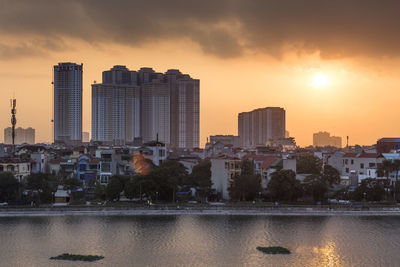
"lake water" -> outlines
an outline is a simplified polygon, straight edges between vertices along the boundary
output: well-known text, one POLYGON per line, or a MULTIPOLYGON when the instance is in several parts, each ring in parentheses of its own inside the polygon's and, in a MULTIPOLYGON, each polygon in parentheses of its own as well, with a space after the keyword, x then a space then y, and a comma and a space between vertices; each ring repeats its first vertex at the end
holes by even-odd
POLYGON ((400 217, 324 217, 214 216, 143 216, 121 217, 32 217, 0 218, 0 266, 177 266, 400 266, 400 217), (94 263, 54 261, 48 259, 63 253, 90 254, 105 256, 103 260, 94 263), (256 246, 272 246, 274 245, 288 247, 293 253, 289 255, 267 255, 256 250, 256 246))

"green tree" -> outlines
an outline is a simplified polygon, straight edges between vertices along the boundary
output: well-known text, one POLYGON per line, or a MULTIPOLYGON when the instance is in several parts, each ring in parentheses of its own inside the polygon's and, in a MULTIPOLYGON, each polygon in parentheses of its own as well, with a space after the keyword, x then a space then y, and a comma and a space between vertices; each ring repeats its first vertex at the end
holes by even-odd
POLYGON ((258 193, 262 191, 260 177, 254 174, 254 166, 253 162, 245 158, 241 163, 241 173, 233 177, 231 181, 230 185, 228 189, 231 199, 237 201, 252 201, 257 197, 258 193))
POLYGON ((114 177, 113 175, 109 181, 105 189, 105 194, 107 199, 112 201, 113 200, 117 199, 119 202, 120 194, 123 190, 124 185, 123 184, 119 178, 120 177, 114 177))
POLYGON ((328 184, 330 187, 334 184, 339 184, 340 182, 340 176, 339 171, 330 165, 324 165, 322 176, 322 180, 323 182, 328 184))
POLYGON ((327 182, 323 179, 324 176, 316 174, 312 174, 304 179, 304 192, 307 194, 312 196, 314 201, 322 201, 326 199, 326 197, 325 196, 328 190, 328 186, 327 182))
POLYGON ((399 193, 397 189, 398 189, 398 174, 400 170, 400 161, 399 159, 395 159, 392 163, 393 172, 394 170, 395 172, 395 178, 394 191, 393 189, 394 194, 394 198, 397 202, 399 193))
POLYGON ((53 192, 55 192, 57 188, 57 185, 56 180, 54 176, 50 174, 41 173, 38 173, 34 174, 30 174, 26 179, 26 189, 31 190, 33 190, 39 192, 39 197, 38 202, 41 203, 51 203, 53 200, 53 192))
POLYGON ((284 201, 295 201, 302 196, 303 192, 302 187, 300 183, 296 178, 296 173, 291 170, 281 170, 275 172, 271 174, 271 179, 269 182, 267 187, 273 200, 284 201))
POLYGON ((185 167, 177 161, 169 160, 159 166, 154 168, 152 172, 144 178, 144 187, 147 191, 147 195, 151 196, 153 198, 157 198, 163 200, 171 201, 175 201, 175 195, 178 188, 178 185, 182 185, 187 178, 188 173, 185 167))
POLYGON ((19 187, 19 183, 12 173, 8 172, 0 172, 0 202, 8 202, 16 200, 18 196, 19 187))
POLYGON ((131 199, 135 197, 140 197, 141 185, 143 182, 143 177, 139 175, 133 176, 130 180, 125 183, 124 192, 125 197, 131 199))
POLYGON ((105 189, 103 185, 102 186, 100 182, 96 182, 94 194, 95 198, 101 200, 105 200, 106 196, 105 193, 105 189))
POLYGON ((378 164, 377 172, 379 177, 386 177, 386 187, 389 187, 390 185, 390 175, 393 170, 393 165, 391 160, 382 160, 384 161, 380 164, 378 164))
POLYGON ((82 185, 81 181, 75 178, 67 178, 65 179, 64 179, 63 183, 62 183, 65 190, 76 190, 76 189, 81 187, 82 185))
POLYGON ((203 161, 193 167, 192 172, 189 176, 188 174, 186 181, 184 183, 185 186, 190 188, 192 187, 196 188, 198 194, 202 200, 205 200, 207 196, 211 191, 212 184, 211 177, 211 162, 209 161, 203 161))
POLYGON ((322 169, 322 162, 319 158, 312 155, 305 154, 297 157, 296 162, 296 167, 297 173, 302 174, 320 174, 322 169))
POLYGON ((111 178, 116 178, 120 181, 123 186, 124 189, 126 183, 130 180, 130 176, 124 175, 115 175, 111 178))
POLYGON ((352 198, 355 200, 360 201, 364 199, 364 196, 367 201, 381 201, 384 197, 386 194, 386 192, 382 185, 376 179, 370 178, 366 178, 368 179, 364 179, 354 192, 352 198))

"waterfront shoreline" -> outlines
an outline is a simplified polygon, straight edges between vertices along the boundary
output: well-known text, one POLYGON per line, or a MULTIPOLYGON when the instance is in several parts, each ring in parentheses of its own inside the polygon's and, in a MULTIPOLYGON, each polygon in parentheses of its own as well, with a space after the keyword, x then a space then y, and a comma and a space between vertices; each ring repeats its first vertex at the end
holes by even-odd
POLYGON ((123 209, 113 208, 93 209, 87 208, 83 209, 65 208, 37 208, 35 209, 6 209, 0 211, 0 217, 51 217, 74 216, 166 216, 205 215, 212 216, 216 215, 235 216, 400 216, 400 208, 386 208, 370 210, 348 210, 334 209, 328 210, 324 209, 304 208, 292 208, 256 209, 211 209, 205 208, 201 209, 185 208, 151 209, 139 208, 141 209, 123 209))

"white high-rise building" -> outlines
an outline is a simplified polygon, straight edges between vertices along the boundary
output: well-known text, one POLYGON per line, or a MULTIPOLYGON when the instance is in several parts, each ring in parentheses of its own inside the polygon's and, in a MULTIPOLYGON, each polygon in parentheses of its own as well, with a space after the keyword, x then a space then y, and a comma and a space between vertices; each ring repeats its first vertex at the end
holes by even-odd
POLYGON ((167 84, 160 81, 153 80, 151 83, 143 84, 142 87, 142 106, 141 135, 143 142, 153 141, 157 139, 169 146, 171 142, 170 139, 170 89, 167 84))
POLYGON ((171 131, 171 146, 177 148, 195 148, 199 147, 199 133, 200 113, 199 96, 200 92, 199 87, 200 81, 197 79, 192 79, 188 74, 182 74, 179 70, 171 69, 164 73, 170 89, 170 101, 171 115, 170 119, 171 131))
POLYGON ((54 66, 54 143, 63 143, 69 145, 74 145, 82 143, 82 74, 83 64, 79 65, 74 63, 60 63, 54 66))
POLYGON ((115 66, 109 71, 103 72, 103 84, 92 84, 92 137, 93 141, 97 141, 105 144, 120 145, 124 145, 128 143, 133 143, 134 139, 140 137, 140 87, 137 86, 137 73, 134 71, 130 71, 124 66, 115 66))
POLYGON ((135 137, 140 137, 140 88, 135 86, 122 86, 98 84, 94 84, 92 87, 92 140, 101 142, 106 144, 121 145, 133 142, 135 137))
POLYGON ((181 79, 178 83, 179 87, 178 114, 178 141, 179 139, 178 148, 195 148, 199 147, 199 122, 200 118, 199 101, 199 80, 192 79, 189 77, 181 79))
POLYGON ((241 146, 245 148, 253 148, 259 146, 265 146, 267 142, 274 141, 285 138, 285 111, 283 108, 275 107, 267 107, 258 109, 248 112, 239 113, 238 118, 238 130, 240 141, 241 146))
POLYGON ((103 72, 103 84, 92 84, 92 140, 97 142, 119 145, 130 143, 137 139, 145 143, 157 140, 164 143, 169 147, 180 148, 194 148, 199 146, 199 80, 193 79, 188 75, 182 73, 178 70, 168 70, 165 74, 156 72, 151 68, 142 68, 138 71, 131 71, 124 66, 114 66, 111 70, 103 72))

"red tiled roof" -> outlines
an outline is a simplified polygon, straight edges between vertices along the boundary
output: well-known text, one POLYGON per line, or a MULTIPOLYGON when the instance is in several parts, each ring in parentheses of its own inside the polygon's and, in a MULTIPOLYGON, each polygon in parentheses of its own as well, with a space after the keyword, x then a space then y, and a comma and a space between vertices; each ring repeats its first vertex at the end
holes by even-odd
POLYGON ((266 156, 266 158, 261 165, 261 168, 266 169, 270 167, 278 158, 273 156, 266 156))
POLYGON ((360 153, 348 153, 344 154, 343 158, 376 158, 382 155, 379 153, 370 153, 362 152, 360 153))
POLYGON ((387 142, 389 143, 400 142, 400 138, 382 138, 377 141, 378 143, 387 142))
POLYGON ((50 159, 49 164, 59 164, 63 162, 67 162, 67 160, 62 158, 56 158, 51 160, 50 159))
POLYGON ((223 155, 219 156, 210 158, 213 159, 219 159, 234 160, 240 160, 239 158, 235 157, 234 157, 223 155))
POLYGON ((29 159, 13 158, 0 158, 0 163, 6 164, 8 163, 12 164, 21 163, 29 163, 32 161, 29 159))
POLYGON ((342 156, 345 158, 346 157, 351 158, 352 157, 356 157, 357 155, 357 153, 346 153, 342 156))
POLYGON ((369 153, 363 152, 357 157, 362 158, 376 158, 380 156, 382 154, 378 153, 369 153))
POLYGON ((266 155, 258 155, 252 154, 248 154, 244 156, 244 158, 251 159, 255 161, 263 161, 267 159, 271 158, 271 157, 276 159, 277 158, 276 156, 266 155))

